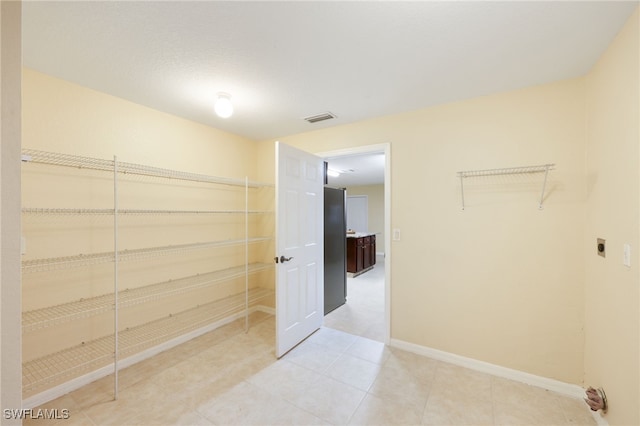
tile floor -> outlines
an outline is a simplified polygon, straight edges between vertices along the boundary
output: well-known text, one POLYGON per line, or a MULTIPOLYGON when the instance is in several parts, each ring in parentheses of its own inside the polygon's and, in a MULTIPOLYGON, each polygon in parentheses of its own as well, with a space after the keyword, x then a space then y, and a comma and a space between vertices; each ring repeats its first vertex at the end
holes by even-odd
POLYGON ((349 282, 352 301, 327 317, 326 325, 281 359, 276 361, 273 350, 275 322, 272 316, 262 313, 252 314, 250 331, 244 334, 243 321, 237 321, 121 371, 119 398, 113 401, 113 378, 109 376, 39 407, 69 411, 70 419, 53 421, 29 418, 22 423, 27 426, 53 424, 58 426, 87 425, 432 425, 596 425, 584 401, 431 359, 386 346, 381 342, 380 302, 370 289, 382 267, 349 282), (356 297, 359 291, 370 295, 369 299, 356 297))
POLYGON ((324 326, 359 336, 383 342, 385 329, 384 316, 385 265, 383 256, 377 256, 375 268, 353 278, 347 278, 347 303, 330 312, 325 318, 324 326))

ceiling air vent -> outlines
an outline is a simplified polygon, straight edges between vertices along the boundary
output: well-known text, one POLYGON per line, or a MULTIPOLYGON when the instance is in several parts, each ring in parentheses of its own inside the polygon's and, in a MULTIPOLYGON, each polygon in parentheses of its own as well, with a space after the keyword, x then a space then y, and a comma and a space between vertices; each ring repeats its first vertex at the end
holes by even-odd
POLYGON ((305 117, 304 120, 308 121, 310 123, 314 123, 327 120, 337 118, 333 114, 329 112, 325 112, 317 115, 305 117))

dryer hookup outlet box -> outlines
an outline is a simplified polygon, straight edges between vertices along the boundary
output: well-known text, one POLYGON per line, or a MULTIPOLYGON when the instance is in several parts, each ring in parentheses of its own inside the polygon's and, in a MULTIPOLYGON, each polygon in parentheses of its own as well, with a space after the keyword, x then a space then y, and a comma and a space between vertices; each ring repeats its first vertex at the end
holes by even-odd
POLYGON ((605 243, 605 239, 598 238, 597 241, 597 253, 599 256, 606 257, 606 250, 605 243))

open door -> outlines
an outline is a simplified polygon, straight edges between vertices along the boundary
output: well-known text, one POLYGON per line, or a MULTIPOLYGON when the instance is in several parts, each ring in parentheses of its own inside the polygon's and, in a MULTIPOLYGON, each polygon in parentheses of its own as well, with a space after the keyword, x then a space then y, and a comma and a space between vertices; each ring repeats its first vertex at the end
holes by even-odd
POLYGON ((323 159, 276 141, 276 311, 276 356, 279 358, 315 331, 322 326, 324 301, 323 240, 323 191, 324 179, 323 159))

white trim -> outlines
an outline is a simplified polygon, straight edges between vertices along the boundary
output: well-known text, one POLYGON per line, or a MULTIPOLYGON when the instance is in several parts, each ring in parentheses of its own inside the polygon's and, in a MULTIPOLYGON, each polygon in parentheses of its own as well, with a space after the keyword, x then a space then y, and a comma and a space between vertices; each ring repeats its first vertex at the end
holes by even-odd
MULTIPOLYGON (((403 350, 434 359, 507 379, 553 391, 566 396, 582 400, 585 395, 585 390, 579 385, 571 384, 548 378, 504 367, 451 353, 419 345, 396 339, 391 339, 389 345, 403 350)), ((602 416, 601 412, 595 412, 591 411, 592 416, 599 426, 609 426, 608 421, 602 416)))
POLYGON ((464 367, 481 372, 508 379, 556 392, 566 396, 583 399, 584 394, 584 389, 578 385, 565 383, 560 381, 489 363, 447 352, 399 340, 395 339, 391 339, 390 346, 394 347, 441 361, 464 367))
POLYGON ((385 321, 384 340, 385 344, 390 344, 391 310, 391 255, 391 240, 390 236, 391 222, 391 189, 392 185, 391 178, 391 143, 387 143, 347 148, 331 151, 315 153, 315 155, 324 158, 333 158, 341 156, 349 156, 353 155, 384 152, 385 156, 384 185, 384 208, 385 212, 384 235, 385 242, 384 246, 385 266, 385 304, 384 313, 385 321))
MULTIPOLYGON (((47 390, 23 400, 22 404, 22 408, 27 409, 32 409, 91 383, 108 375, 114 373, 114 365, 111 364, 47 390)), ((121 370, 158 354, 216 329, 245 316, 243 311, 173 339, 124 359, 120 359, 118 363, 118 369, 121 370)), ((275 309, 270 307, 262 306, 255 306, 249 309, 249 313, 253 313, 259 311, 275 315, 275 309)))
POLYGON ((598 426, 609 426, 609 425, 608 421, 604 418, 600 412, 601 411, 595 412, 592 411, 591 413, 598 426))

